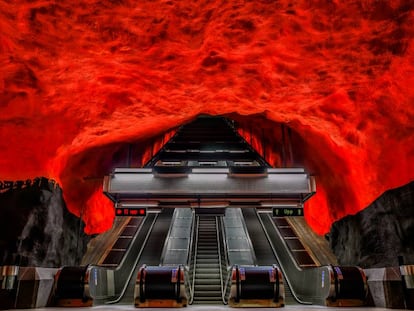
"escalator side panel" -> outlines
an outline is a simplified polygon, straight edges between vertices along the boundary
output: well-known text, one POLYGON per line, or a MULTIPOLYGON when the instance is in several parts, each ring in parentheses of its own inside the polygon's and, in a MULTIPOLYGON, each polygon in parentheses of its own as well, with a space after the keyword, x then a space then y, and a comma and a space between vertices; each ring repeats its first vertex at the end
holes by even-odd
MULTIPOLYGON (((280 267, 280 264, 274 254, 272 250, 272 246, 267 238, 263 228, 254 209, 244 208, 242 210, 247 228, 251 239, 256 256, 257 260, 257 264, 260 266, 266 266, 275 264, 280 267)), ((282 274, 283 278, 284 287, 285 293, 285 304, 289 305, 297 303, 285 278, 284 274, 282 274)))
POLYGON ((257 265, 261 265, 265 266, 274 264, 277 260, 271 249, 271 247, 264 233, 256 214, 255 210, 250 208, 243 208, 242 211, 248 232, 251 240, 256 257, 257 265))
POLYGON ((319 305, 326 305, 326 298, 331 296, 332 294, 331 278, 332 272, 330 267, 321 267, 302 270, 297 264, 283 238, 275 226, 269 214, 264 213, 259 215, 261 221, 266 231, 272 245, 277 252, 276 256, 288 284, 294 294, 301 303, 309 304, 313 303, 319 305))
POLYGON ((92 272, 90 276, 89 285, 92 297, 94 298, 94 303, 98 305, 119 299, 122 294, 125 287, 125 283, 130 277, 135 267, 134 263, 139 255, 149 231, 156 217, 156 214, 150 214, 142 220, 142 223, 135 236, 130 243, 127 251, 122 253, 122 259, 115 261, 113 266, 119 266, 115 269, 110 269, 103 266, 99 266, 93 267, 92 272))
POLYGON ((173 209, 164 209, 158 216, 146 243, 139 248, 143 251, 135 257, 139 257, 137 264, 131 263, 131 266, 134 270, 130 277, 119 278, 117 277, 118 282, 128 283, 124 294, 119 302, 123 304, 133 304, 135 299, 134 295, 136 279, 139 269, 143 264, 150 265, 159 265, 165 239, 166 239, 172 218, 173 209))

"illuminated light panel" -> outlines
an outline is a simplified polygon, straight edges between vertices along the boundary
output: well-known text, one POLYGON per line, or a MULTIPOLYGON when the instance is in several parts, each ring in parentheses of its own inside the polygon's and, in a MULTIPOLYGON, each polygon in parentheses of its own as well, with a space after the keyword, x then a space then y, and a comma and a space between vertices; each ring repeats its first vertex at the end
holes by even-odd
POLYGON ((115 208, 115 215, 118 216, 146 216, 147 212, 146 208, 115 208))

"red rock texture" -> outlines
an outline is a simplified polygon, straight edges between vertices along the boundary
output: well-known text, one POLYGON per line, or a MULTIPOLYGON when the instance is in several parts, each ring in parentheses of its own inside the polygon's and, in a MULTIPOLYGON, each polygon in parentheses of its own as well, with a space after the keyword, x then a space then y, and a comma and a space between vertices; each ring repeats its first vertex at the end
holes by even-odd
POLYGON ((403 0, 364 0, 342 1, 328 0, 194 1, 174 0, 154 1, 110 0, 106 1, 0 0, 0 179, 25 179, 40 176, 55 178, 62 186, 69 209, 86 220, 88 233, 100 232, 111 226, 113 215, 111 204, 101 194, 101 177, 120 159, 124 145, 133 144, 140 155, 132 164, 139 166, 149 154, 148 149, 154 138, 201 113, 230 115, 259 129, 266 125, 265 140, 275 143, 279 123, 292 129, 296 159, 317 176, 318 192, 306 208, 308 223, 319 233, 327 232, 332 221, 363 209, 384 191, 414 180, 414 26, 414 2, 403 0))

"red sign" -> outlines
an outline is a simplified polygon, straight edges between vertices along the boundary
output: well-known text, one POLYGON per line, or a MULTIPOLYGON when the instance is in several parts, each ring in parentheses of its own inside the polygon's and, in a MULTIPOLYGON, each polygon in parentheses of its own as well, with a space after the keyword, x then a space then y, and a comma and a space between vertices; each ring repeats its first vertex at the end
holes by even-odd
POLYGON ((116 208, 115 211, 116 216, 146 216, 146 208, 116 208))

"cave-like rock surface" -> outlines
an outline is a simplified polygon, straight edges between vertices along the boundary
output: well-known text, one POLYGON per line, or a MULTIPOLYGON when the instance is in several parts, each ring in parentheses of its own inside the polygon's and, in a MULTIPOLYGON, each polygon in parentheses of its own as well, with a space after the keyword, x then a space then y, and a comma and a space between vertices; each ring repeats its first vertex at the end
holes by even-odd
POLYGON ((126 146, 133 145, 137 152, 130 162, 132 166, 141 166, 155 138, 202 113, 231 116, 256 129, 258 139, 276 143, 279 136, 269 125, 286 125, 297 139, 301 163, 317 177, 318 193, 306 206, 306 220, 317 233, 327 233, 332 222, 346 215, 355 213, 369 205, 383 192, 414 180, 414 2, 405 0, 297 1, 281 0, 232 1, 142 0, 87 0, 79 2, 66 0, 0 0, 0 179, 15 180, 46 176, 55 180, 62 186, 69 211, 79 216, 82 210, 86 233, 99 233, 111 227, 114 215, 111 203, 102 194, 102 179, 119 161, 126 146))
POLYGON ((62 190, 54 181, 43 178, 12 183, 3 183, 0 192, 0 266, 5 265, 35 266, 42 267, 59 267, 65 265, 79 265, 90 238, 84 234, 84 225, 78 218, 67 211, 62 194, 62 190))
POLYGON ((405 186, 387 191, 368 207, 355 215, 349 215, 338 221, 333 224, 330 233, 330 245, 338 259, 338 262, 343 265, 358 265, 364 268, 370 268, 398 266, 398 256, 402 256, 405 264, 414 264, 414 181, 405 186))

